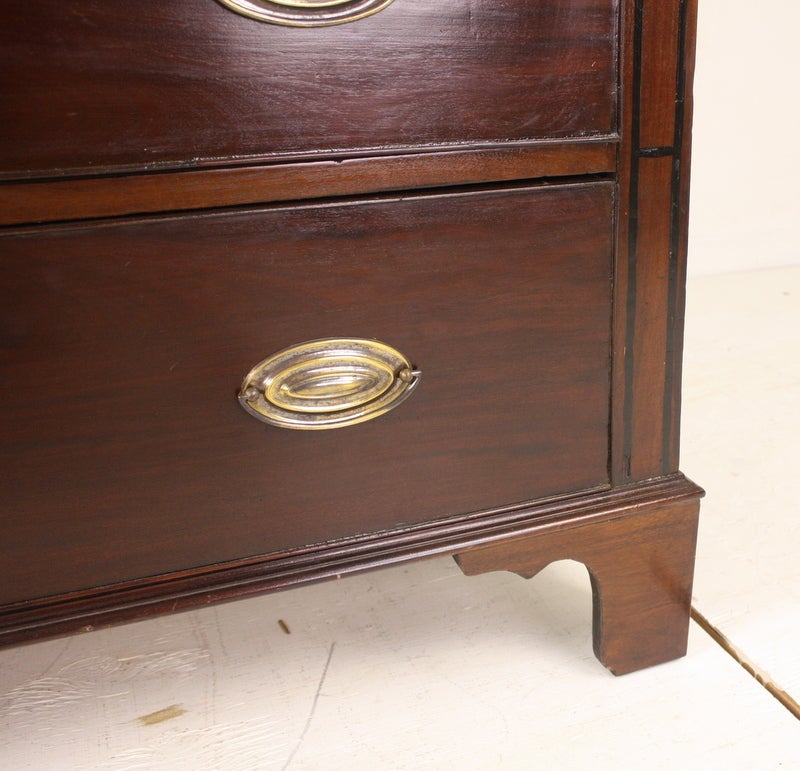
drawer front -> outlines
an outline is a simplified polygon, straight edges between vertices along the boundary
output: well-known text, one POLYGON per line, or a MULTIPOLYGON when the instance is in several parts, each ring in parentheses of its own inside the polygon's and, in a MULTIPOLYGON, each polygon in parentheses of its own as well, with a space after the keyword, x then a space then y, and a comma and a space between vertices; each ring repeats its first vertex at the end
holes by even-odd
POLYGON ((50 230, 6 236, 0 243, 2 390, 0 409, 0 529, 0 601, 6 602, 288 550, 311 544, 407 526, 607 484, 609 401, 611 235, 613 184, 598 182, 309 205, 50 230), (300 431, 263 424, 240 407, 236 392, 251 366, 291 344, 328 337, 377 338, 402 352, 424 374, 413 394, 397 408, 366 423, 321 431, 300 431))
POLYGON ((5 139, 0 146, 0 175, 44 174, 54 170, 94 173, 106 169, 194 166, 263 158, 390 150, 398 148, 601 135, 614 132, 616 95, 615 55, 617 20, 617 0, 397 0, 373 16, 338 26, 311 29, 284 27, 244 17, 215 0, 140 0, 134 6, 84 0, 9 4, 0 31, 5 66, 0 71, 0 106, 5 139))

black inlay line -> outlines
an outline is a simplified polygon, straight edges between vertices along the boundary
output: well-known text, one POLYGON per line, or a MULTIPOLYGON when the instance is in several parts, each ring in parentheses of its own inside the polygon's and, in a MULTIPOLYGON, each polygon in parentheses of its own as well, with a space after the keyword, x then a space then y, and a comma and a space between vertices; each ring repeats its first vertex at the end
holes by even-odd
POLYGON ((682 160, 686 91, 685 51, 688 20, 688 0, 680 0, 679 14, 674 139, 675 153, 673 157, 671 188, 671 212, 668 293, 666 375, 663 408, 663 443, 662 447, 663 469, 665 473, 671 471, 671 456, 678 440, 678 433, 673 424, 675 413, 679 406, 676 402, 675 386, 680 384, 681 363, 676 354, 682 338, 680 320, 677 316, 681 278, 682 222, 681 202, 682 184, 682 160))
POLYGON ((643 56, 643 0, 636 0, 634 7, 633 53, 633 69, 631 103, 632 114, 631 133, 631 156, 629 197, 628 250, 625 347, 624 364, 625 370, 624 423, 623 452, 624 456, 624 477, 629 479, 632 473, 631 468, 632 441, 633 433, 634 348, 636 325, 637 295, 636 291, 637 269, 637 251, 639 216, 639 155, 641 139, 641 87, 643 56))
POLYGON ((637 152, 638 157, 643 158, 654 158, 667 157, 673 155, 675 151, 674 146, 663 146, 659 147, 640 148, 637 152))

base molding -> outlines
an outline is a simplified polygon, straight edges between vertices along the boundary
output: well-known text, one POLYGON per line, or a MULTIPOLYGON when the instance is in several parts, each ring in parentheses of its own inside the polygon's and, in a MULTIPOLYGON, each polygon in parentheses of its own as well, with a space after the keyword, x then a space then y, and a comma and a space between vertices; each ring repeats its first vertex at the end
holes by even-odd
POLYGON ((454 555, 466 574, 507 569, 530 577, 555 559, 574 558, 590 567, 595 598, 595 645, 599 659, 618 674, 681 656, 678 625, 685 608, 686 626, 693 568, 698 502, 704 492, 680 473, 645 482, 520 505, 309 547, 304 549, 163 575, 0 607, 0 647, 97 629, 111 625, 199 607, 429 557, 454 555), (648 614, 653 614, 654 637, 665 623, 670 644, 637 643, 641 623, 650 623, 648 614), (631 577, 635 584, 648 574, 652 585, 637 602, 624 587, 631 577), (636 609, 638 621, 626 622, 626 614, 636 609))

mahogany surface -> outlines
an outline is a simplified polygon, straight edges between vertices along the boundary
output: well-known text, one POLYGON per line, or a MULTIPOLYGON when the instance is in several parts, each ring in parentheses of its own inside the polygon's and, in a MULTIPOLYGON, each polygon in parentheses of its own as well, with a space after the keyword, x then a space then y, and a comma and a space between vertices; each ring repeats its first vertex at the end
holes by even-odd
POLYGON ((476 548, 455 557, 467 576, 498 570, 508 570, 530 579, 555 559, 571 559, 584 563, 589 570, 593 594, 593 629, 595 655, 615 674, 620 675, 685 655, 688 640, 694 555, 697 535, 698 501, 694 499, 640 509, 631 514, 607 522, 600 528, 581 525, 552 534, 537 533, 476 548))
POLYGON ((570 557, 585 562, 594 580, 596 654, 613 672, 622 673, 680 656, 685 651, 698 501, 703 492, 679 472, 680 385, 696 0, 396 0, 374 15, 343 25, 298 30, 241 17, 215 0, 144 0, 134 9, 90 0, 46 1, 7 8, 0 35, 0 457, 0 644, 14 644, 439 554, 453 554, 467 573, 508 568, 529 577, 550 561, 570 557), (368 423, 330 431, 300 432, 260 424, 236 403, 241 378, 261 359, 287 345, 328 336, 378 338, 403 351, 424 374, 409 401, 368 423))
POLYGON ((551 141, 507 147, 419 152, 400 155, 180 171, 167 175, 160 173, 137 173, 122 175, 70 178, 49 182, 36 181, 0 186, 0 225, 48 222, 161 212, 167 210, 194 210, 216 207, 428 188, 496 182, 612 173, 616 168, 617 141, 607 138, 595 140, 551 141))
POLYGON ((373 17, 337 27, 300 29, 260 23, 234 13, 213 0, 138 0, 135 13, 108 2, 44 0, 7 7, 0 35, 5 67, 0 68, 1 120, 7 134, 0 148, 0 168, 4 174, 49 176, 70 171, 94 173, 107 167, 191 166, 265 157, 353 153, 419 146, 610 134, 614 132, 616 115, 615 56, 617 17, 615 0, 436 0, 400 0, 373 17))
POLYGON ((5 384, 0 410, 4 510, 16 513, 4 526, 4 547, 16 556, 0 587, 0 602, 47 595, 306 546, 345 536, 396 527, 608 484, 608 427, 612 184, 602 183, 418 196, 413 198, 272 208, 256 211, 60 228, 6 237, 0 293, 4 322, 5 384), (422 383, 410 401, 380 419, 343 429, 315 433, 267 427, 246 414, 233 398, 246 372, 269 354, 301 341, 328 337, 373 337, 396 346, 422 370, 422 383), (40 560, 60 568, 41 572, 40 560), (32 372, 41 389, 29 389, 32 372))

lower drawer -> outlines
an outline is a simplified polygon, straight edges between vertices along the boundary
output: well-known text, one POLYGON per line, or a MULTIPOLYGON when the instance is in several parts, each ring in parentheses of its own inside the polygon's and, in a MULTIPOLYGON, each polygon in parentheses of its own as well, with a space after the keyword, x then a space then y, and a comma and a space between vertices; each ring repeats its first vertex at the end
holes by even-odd
POLYGON ((2 394, 0 398, 0 565, 0 603, 11 603, 260 555, 287 553, 302 547, 607 485, 613 184, 599 183, 440 193, 45 229, 6 235, 0 242, 2 394), (266 356, 295 343, 329 337, 377 339, 399 350, 424 374, 408 400, 374 420, 325 431, 299 431, 261 423, 241 408, 236 395, 245 374, 266 356))

